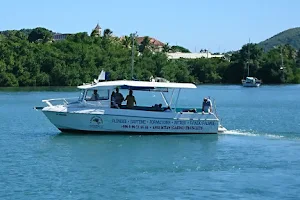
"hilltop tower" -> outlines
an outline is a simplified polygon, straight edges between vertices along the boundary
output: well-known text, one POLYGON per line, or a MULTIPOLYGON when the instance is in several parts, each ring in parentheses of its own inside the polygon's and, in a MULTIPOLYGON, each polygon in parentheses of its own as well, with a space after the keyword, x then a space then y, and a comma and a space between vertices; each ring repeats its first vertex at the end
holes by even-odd
POLYGON ((100 37, 101 36, 101 32, 102 30, 100 26, 99 27, 99 23, 98 22, 95 28, 94 28, 91 34, 91 36, 100 37))

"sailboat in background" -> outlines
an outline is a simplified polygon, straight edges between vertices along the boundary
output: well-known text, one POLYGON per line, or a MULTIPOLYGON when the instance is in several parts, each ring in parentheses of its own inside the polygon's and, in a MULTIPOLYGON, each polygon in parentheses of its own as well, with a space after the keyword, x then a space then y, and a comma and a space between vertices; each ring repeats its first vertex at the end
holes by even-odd
POLYGON ((250 40, 249 38, 248 49, 248 59, 246 64, 247 66, 248 73, 246 79, 242 79, 242 83, 243 87, 258 87, 260 86, 262 81, 258 79, 255 77, 251 77, 249 71, 249 67, 250 53, 249 48, 250 40))
POLYGON ((243 79, 242 82, 243 87, 259 87, 261 84, 261 80, 260 80, 255 77, 253 77, 249 76, 249 65, 247 61, 248 73, 248 77, 247 75, 246 79, 243 79))

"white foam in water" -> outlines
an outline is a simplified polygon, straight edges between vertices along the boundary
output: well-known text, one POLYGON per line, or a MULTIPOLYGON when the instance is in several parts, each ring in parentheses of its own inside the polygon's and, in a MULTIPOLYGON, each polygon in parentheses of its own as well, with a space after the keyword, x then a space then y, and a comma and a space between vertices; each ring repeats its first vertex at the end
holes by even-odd
POLYGON ((276 138, 278 139, 283 138, 285 137, 281 135, 267 134, 262 133, 258 134, 260 133, 255 133, 243 130, 228 130, 223 133, 220 134, 224 134, 233 135, 250 136, 255 137, 259 136, 263 136, 271 138, 276 138))
POLYGON ((259 134, 256 134, 252 133, 242 130, 227 130, 224 132, 220 134, 224 134, 233 135, 250 136, 259 136, 259 134))
POLYGON ((286 136, 278 135, 266 134, 265 136, 273 138, 284 138, 286 136))

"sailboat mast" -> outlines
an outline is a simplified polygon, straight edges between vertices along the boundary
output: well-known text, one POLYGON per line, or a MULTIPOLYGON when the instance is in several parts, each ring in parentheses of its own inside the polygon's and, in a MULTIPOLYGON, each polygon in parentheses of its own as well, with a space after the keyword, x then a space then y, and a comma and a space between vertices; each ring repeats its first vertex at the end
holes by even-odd
POLYGON ((284 66, 283 63, 283 58, 282 49, 282 45, 280 49, 281 51, 281 64, 282 70, 284 66))
POLYGON ((281 65, 280 69, 282 72, 282 79, 284 83, 285 81, 284 70, 285 66, 284 68, 283 57, 283 51, 282 53, 283 48, 281 45, 280 49, 281 53, 280 51, 281 59, 281 65))
POLYGON ((250 45, 250 39, 249 37, 248 48, 248 58, 247 62, 248 74, 248 78, 249 76, 249 68, 250 54, 250 47, 249 49, 250 45))
POLYGON ((248 74, 247 76, 249 77, 249 61, 247 61, 248 74))

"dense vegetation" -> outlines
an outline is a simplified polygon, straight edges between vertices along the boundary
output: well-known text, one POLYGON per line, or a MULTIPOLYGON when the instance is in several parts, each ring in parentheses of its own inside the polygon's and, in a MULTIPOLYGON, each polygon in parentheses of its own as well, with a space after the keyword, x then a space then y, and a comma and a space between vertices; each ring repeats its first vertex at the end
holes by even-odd
POLYGON ((293 28, 284 31, 280 33, 275 35, 272 37, 258 44, 266 51, 268 51, 272 49, 277 46, 284 45, 289 45, 296 49, 300 49, 300 28, 293 28))
MULTIPOLYGON (((96 78, 102 69, 110 73, 110 80, 123 79, 131 79, 131 36, 127 36, 122 40, 112 36, 112 30, 106 29, 102 37, 90 36, 86 33, 79 33, 68 36, 66 40, 52 42, 52 32, 43 28, 37 28, 30 31, 8 31, 0 35, 0 86, 74 86, 89 82, 96 78)), ((141 80, 149 80, 149 77, 154 76, 163 77, 171 81, 203 83, 235 83, 240 84, 242 79, 247 75, 247 63, 249 64, 251 76, 255 76, 262 79, 264 83, 300 83, 300 54, 290 46, 281 46, 273 49, 266 53, 256 44, 252 44, 244 45, 241 50, 230 55, 226 55, 226 59, 221 58, 207 59, 203 58, 197 59, 187 59, 169 60, 165 52, 183 50, 187 50, 179 46, 172 47, 165 45, 162 52, 156 52, 154 47, 149 42, 149 38, 145 36, 145 41, 142 42, 141 46, 135 45, 134 54, 135 61, 134 68, 134 78, 141 80), (281 58, 283 58, 284 68, 280 69, 282 67, 281 58)))

